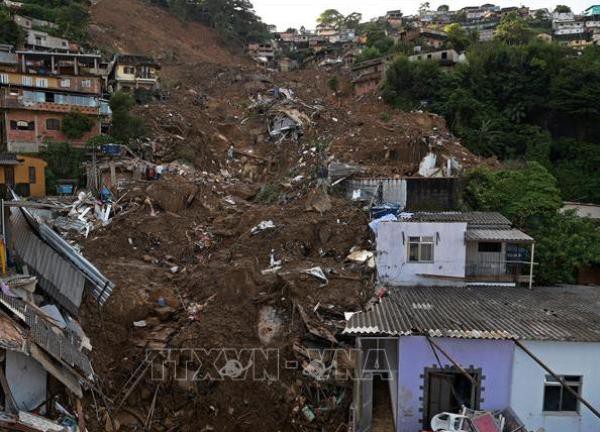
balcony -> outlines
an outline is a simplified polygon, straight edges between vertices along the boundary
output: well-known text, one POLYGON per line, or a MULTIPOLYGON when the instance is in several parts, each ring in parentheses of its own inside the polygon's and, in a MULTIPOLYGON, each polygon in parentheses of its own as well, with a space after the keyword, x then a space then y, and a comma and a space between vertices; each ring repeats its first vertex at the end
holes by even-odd
POLYGON ((68 113, 74 110, 78 111, 84 114, 95 115, 99 115, 99 107, 84 106, 72 104, 64 104, 52 102, 44 102, 24 101, 21 97, 7 96, 0 96, 0 108, 9 109, 22 109, 26 110, 50 112, 61 113, 68 113))
POLYGON ((518 261, 499 260, 495 261, 483 262, 467 261, 465 271, 466 281, 472 283, 479 283, 528 283, 531 269, 531 262, 523 261, 518 261))

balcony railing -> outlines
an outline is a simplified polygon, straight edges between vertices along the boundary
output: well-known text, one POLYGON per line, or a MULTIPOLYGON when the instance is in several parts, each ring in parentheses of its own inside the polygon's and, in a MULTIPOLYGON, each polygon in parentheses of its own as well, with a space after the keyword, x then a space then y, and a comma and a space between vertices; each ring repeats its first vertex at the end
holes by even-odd
POLYGON ((466 278, 468 281, 495 282, 525 282, 529 277, 531 262, 519 261, 498 260, 481 262, 483 261, 471 262, 467 261, 466 266, 466 278))
POLYGON ((24 109, 36 111, 41 111, 67 113, 75 110, 84 114, 97 115, 99 114, 99 107, 83 106, 82 105, 58 103, 54 102, 42 102, 24 101, 20 98, 7 96, 0 96, 0 107, 10 109, 24 109))

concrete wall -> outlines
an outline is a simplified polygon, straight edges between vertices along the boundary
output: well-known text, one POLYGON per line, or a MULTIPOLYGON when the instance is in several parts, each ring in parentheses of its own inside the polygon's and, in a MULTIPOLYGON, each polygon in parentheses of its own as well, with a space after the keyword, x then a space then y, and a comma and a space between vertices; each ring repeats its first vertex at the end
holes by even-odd
MULTIPOLYGON (((497 410, 506 408, 510 404, 511 389, 512 361, 514 349, 514 344, 509 341, 496 341, 443 338, 436 338, 435 342, 439 345, 460 364, 464 367, 469 368, 481 369, 483 379, 482 384, 480 408, 490 410, 497 410)), ((438 367, 438 363, 427 340, 423 337, 410 336, 399 338, 398 413, 397 432, 420 432, 423 428, 424 404, 424 376, 425 368, 438 367)), ((438 353, 443 366, 453 367, 451 363, 442 355, 438 353)))
MULTIPOLYGON (((543 405, 544 383, 546 372, 519 348, 515 348, 512 383, 511 406, 530 431, 544 428, 545 432, 600 432, 600 420, 593 415, 586 407, 580 406, 579 414, 561 413, 543 413, 543 405)), ((582 386, 582 396, 595 407, 600 407, 600 376, 598 364, 600 357, 600 343, 548 342, 530 341, 523 344, 555 372, 560 375, 577 375, 583 377, 582 386)))
POLYGON ((463 285, 465 276, 466 253, 465 234, 467 227, 467 223, 426 223, 404 222, 385 222, 380 224, 377 235, 377 269, 379 281, 385 284, 401 286, 402 285, 463 285), (432 263, 414 263, 408 262, 408 241, 410 236, 432 236, 437 242, 434 246, 434 259, 432 263), (426 277, 422 275, 435 275, 439 278, 426 277))

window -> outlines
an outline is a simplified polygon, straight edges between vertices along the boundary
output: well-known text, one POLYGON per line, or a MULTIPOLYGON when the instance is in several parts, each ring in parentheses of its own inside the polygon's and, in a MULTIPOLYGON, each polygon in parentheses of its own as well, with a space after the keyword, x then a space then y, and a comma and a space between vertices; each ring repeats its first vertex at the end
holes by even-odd
POLYGON ((91 88, 92 84, 92 81, 90 80, 82 80, 81 85, 85 88, 91 88))
POLYGON ((46 129, 49 130, 57 131, 60 130, 61 124, 60 125, 60 120, 51 118, 46 120, 46 129))
MULTIPOLYGON (((550 375, 546 375, 544 389, 544 402, 543 411, 550 412, 578 412, 579 404, 577 398, 562 386, 560 382, 550 375)), ((582 376, 561 376, 568 386, 568 387, 578 394, 581 393, 582 376)))
POLYGON ((19 121, 11 120, 10 122, 10 126, 12 130, 23 130, 21 131, 31 130, 31 131, 35 130, 35 122, 19 121))
POLYGON ((66 88, 70 87, 71 85, 70 79, 61 79, 60 82, 60 86, 66 88))
POLYGON ((433 262, 434 237, 409 237, 409 262, 433 262))
POLYGON ((48 88, 48 80, 45 78, 36 78, 36 87, 48 88))
POLYGON ((481 252, 487 252, 500 253, 502 250, 502 244, 497 242, 481 242, 479 243, 478 244, 478 251, 481 252))
POLYGON ((33 86, 33 81, 32 77, 28 76, 22 76, 22 85, 27 86, 33 86))
POLYGON ((31 184, 35 184, 36 182, 36 168, 34 167, 29 167, 28 171, 29 175, 29 183, 31 184))
POLYGON ((448 59, 448 53, 446 52, 442 52, 441 57, 442 60, 444 60, 448 59))

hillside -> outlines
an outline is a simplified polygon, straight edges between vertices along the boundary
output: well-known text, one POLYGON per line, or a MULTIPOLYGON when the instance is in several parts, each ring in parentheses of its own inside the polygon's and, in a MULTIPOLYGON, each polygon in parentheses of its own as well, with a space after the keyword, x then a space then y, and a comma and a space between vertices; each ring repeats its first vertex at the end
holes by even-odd
POLYGON ((101 0, 91 7, 92 21, 90 26, 91 40, 93 44, 109 52, 143 53, 155 56, 159 61, 169 64, 193 64, 199 62, 205 62, 230 66, 245 62, 244 60, 231 54, 227 49, 222 48, 218 37, 214 31, 197 23, 184 23, 164 10, 145 3, 141 0, 101 0))
MULTIPOLYGON (((364 262, 356 264, 345 259, 352 250, 370 250, 373 245, 363 207, 326 192, 317 175, 333 160, 362 165, 367 175, 381 178, 417 174, 422 157, 434 151, 442 162, 453 157, 465 168, 483 163, 449 133, 442 117, 422 112, 406 113, 391 109, 376 97, 354 98, 347 77, 340 77, 342 91, 335 95, 327 85, 334 74, 318 70, 263 74, 251 62, 224 49, 213 31, 197 24, 182 24, 162 10, 134 0, 104 0, 92 7, 93 39, 105 49, 152 54, 161 60, 165 99, 134 108, 136 114, 145 120, 154 161, 172 165, 171 173, 154 182, 132 183, 121 203, 127 210, 84 242, 84 253, 119 286, 102 312, 91 306, 86 312, 83 323, 94 344, 94 364, 104 392, 116 402, 127 391, 146 348, 206 349, 213 348, 266 348, 279 350, 279 364, 260 365, 274 380, 167 381, 161 383, 142 377, 121 411, 112 415, 125 430, 134 430, 151 413, 156 422, 146 430, 217 431, 340 430, 347 418, 351 391, 349 382, 321 383, 307 377, 306 347, 349 347, 343 339, 320 337, 339 332, 345 311, 358 311, 373 293, 373 270, 364 262), (302 124, 300 130, 279 135, 271 130, 285 115, 302 124), (319 417, 310 423, 301 409, 312 405, 319 417), (327 283, 306 271, 317 267, 326 274, 327 283), (272 220, 274 227, 252 232, 255 227, 272 220), (161 401, 151 410, 154 391, 161 401), (310 321, 320 330, 306 327, 310 321), (284 368, 291 361, 297 367, 284 368)), ((211 355, 187 362, 178 374, 199 369, 210 373, 211 355)), ((111 430, 106 418, 96 427, 111 430)), ((88 402, 89 418, 95 417, 88 402)))

